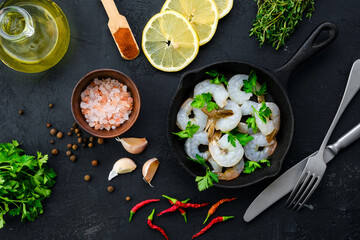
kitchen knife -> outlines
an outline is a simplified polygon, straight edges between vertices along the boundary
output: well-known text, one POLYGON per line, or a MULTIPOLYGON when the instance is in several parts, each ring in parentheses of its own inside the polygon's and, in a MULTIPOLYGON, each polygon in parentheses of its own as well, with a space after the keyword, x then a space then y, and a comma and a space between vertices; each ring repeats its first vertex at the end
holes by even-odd
MULTIPOLYGON (((244 221, 249 222, 265 210, 270 206, 290 192, 295 186, 306 164, 308 157, 316 154, 316 152, 311 155, 307 157, 288 170, 279 177, 272 183, 262 192, 258 195, 256 199, 251 203, 244 215, 244 221)), ((326 147, 324 154, 324 158, 325 164, 329 162, 337 155, 339 151, 345 148, 355 141, 360 138, 360 122, 352 129, 343 136, 336 142, 326 147)))

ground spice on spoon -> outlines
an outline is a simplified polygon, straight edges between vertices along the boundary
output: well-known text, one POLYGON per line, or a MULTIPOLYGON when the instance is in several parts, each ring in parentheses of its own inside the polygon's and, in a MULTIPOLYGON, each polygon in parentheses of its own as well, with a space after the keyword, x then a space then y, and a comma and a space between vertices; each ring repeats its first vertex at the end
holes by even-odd
POLYGON ((129 29, 127 28, 122 28, 120 27, 113 35, 116 42, 123 56, 123 58, 130 60, 136 58, 139 54, 139 50, 135 41, 129 29))

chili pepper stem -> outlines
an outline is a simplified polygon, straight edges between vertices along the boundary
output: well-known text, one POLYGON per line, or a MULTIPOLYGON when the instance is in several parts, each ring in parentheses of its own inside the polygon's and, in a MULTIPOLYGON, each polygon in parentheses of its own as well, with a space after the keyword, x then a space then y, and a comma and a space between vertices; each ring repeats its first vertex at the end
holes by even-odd
POLYGON ((223 221, 224 221, 234 218, 234 216, 223 216, 223 221))
POLYGON ((155 213, 155 209, 153 209, 152 213, 148 216, 148 220, 151 220, 152 222, 154 214, 155 213))
POLYGON ((163 197, 169 199, 174 205, 178 200, 174 198, 172 198, 166 195, 162 195, 163 197))
POLYGON ((187 223, 187 217, 185 212, 184 214, 181 215, 185 218, 184 219, 185 223, 187 223))
POLYGON ((133 210, 132 212, 131 210, 130 213, 129 221, 130 223, 134 214, 133 210))
POLYGON ((205 224, 210 216, 210 214, 208 213, 206 218, 203 223, 204 224, 205 224))

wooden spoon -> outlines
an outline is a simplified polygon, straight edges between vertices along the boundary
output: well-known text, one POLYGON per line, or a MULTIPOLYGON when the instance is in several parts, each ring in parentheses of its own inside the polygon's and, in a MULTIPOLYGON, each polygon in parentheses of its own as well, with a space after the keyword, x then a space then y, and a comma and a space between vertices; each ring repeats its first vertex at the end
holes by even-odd
POLYGON ((120 15, 114 2, 114 0, 101 0, 102 3, 106 11, 109 18, 108 26, 121 55, 123 59, 130 60, 135 59, 139 54, 140 51, 126 18, 122 15, 120 15))

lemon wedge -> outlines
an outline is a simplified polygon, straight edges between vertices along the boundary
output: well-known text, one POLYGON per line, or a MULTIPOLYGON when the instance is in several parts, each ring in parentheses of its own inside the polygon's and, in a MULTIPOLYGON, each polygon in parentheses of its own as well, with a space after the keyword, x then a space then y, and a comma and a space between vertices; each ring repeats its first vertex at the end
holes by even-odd
POLYGON ((193 27, 185 17, 174 11, 164 11, 153 16, 146 25, 143 31, 142 40, 142 49, 149 62, 157 69, 167 72, 174 72, 179 71, 191 63, 195 58, 198 53, 199 47, 199 39, 193 27))
POLYGON ((162 7, 161 12, 168 10, 172 10, 177 12, 183 15, 191 24, 194 28, 199 37, 200 41, 200 46, 205 44, 211 40, 215 33, 218 23, 219 15, 217 7, 214 0, 167 0, 162 7))
POLYGON ((219 15, 219 19, 220 19, 227 15, 231 10, 233 6, 233 0, 214 0, 215 3, 218 9, 219 15))

